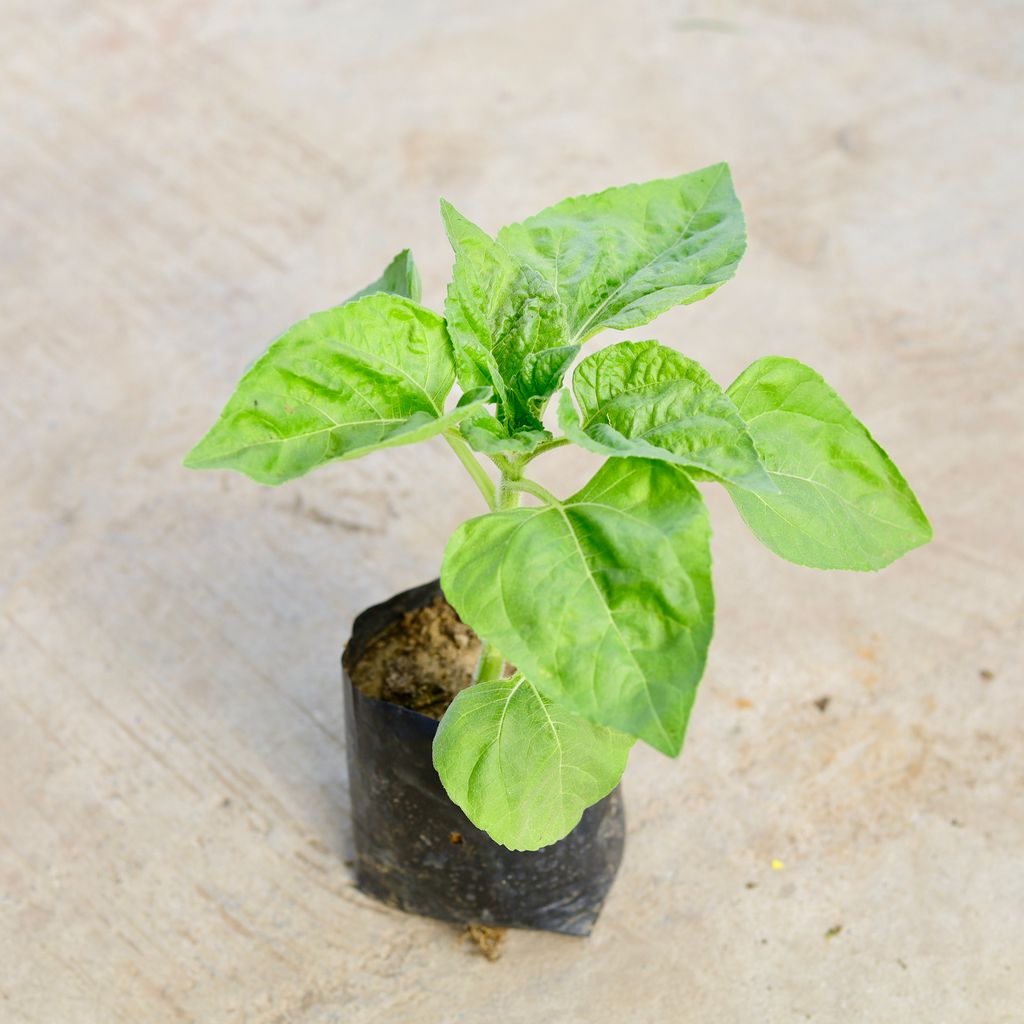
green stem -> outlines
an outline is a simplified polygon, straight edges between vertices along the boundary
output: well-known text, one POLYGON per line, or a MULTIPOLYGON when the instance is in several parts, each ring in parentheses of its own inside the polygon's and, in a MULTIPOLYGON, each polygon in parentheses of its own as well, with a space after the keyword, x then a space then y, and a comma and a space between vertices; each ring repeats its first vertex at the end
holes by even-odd
POLYGON ((520 503, 520 481, 506 475, 502 474, 497 490, 494 510, 507 510, 516 508, 520 503))
POLYGON ((538 456, 544 453, 555 449, 570 443, 569 439, 565 437, 558 437, 542 442, 528 455, 522 460, 521 465, 524 466, 538 456))
POLYGON ((521 468, 519 464, 508 455, 498 454, 489 456, 498 469, 502 476, 506 476, 512 479, 517 478, 521 473, 521 468))
MULTIPOLYGON (((484 682, 502 678, 504 673, 505 660, 503 655, 489 643, 481 638, 481 652, 474 679, 475 683, 484 682)), ((493 508, 496 511, 515 509, 520 503, 522 481, 515 480, 503 471, 497 490, 493 508)))
POLYGON ((479 661, 476 671, 474 683, 486 682, 503 677, 505 660, 502 654, 491 645, 482 641, 479 661))
POLYGON ((471 450, 461 436, 451 433, 445 433, 444 437, 467 470, 483 496, 489 508, 494 509, 496 505, 496 494, 495 485, 483 467, 473 455, 471 450))
POLYGON ((534 481, 527 479, 520 479, 518 480, 509 482, 509 486, 516 491, 528 493, 538 498, 546 504, 556 507, 562 506, 562 502, 549 491, 534 481))

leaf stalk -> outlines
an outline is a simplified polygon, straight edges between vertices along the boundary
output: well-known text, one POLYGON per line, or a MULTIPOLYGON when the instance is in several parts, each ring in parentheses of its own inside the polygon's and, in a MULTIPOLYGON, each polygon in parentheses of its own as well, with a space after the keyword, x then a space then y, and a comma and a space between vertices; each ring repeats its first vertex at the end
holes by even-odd
POLYGON ((546 504, 555 507, 559 507, 563 504, 555 495, 539 484, 532 480, 526 479, 521 479, 509 482, 509 486, 514 490, 518 492, 528 493, 539 499, 546 504))
POLYGON ((451 448, 467 470, 483 496, 490 509, 495 509, 497 497, 495 485, 479 461, 475 458, 466 442, 457 434, 447 432, 444 436, 451 448))

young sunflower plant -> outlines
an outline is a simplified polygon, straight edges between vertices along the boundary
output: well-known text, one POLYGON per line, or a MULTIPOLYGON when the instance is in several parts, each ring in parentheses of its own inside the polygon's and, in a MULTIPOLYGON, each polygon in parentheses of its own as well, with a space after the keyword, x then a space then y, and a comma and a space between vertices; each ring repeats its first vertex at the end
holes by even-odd
POLYGON ((602 331, 644 326, 669 308, 702 300, 734 275, 746 246, 744 218, 726 164, 696 172, 565 200, 491 237, 442 200, 441 213, 456 258, 443 317, 420 304, 420 280, 408 249, 396 256, 381 278, 333 309, 314 314, 286 331, 241 380, 217 422, 186 459, 187 467, 236 469, 262 484, 278 485, 328 463, 438 436, 448 442, 482 493, 488 511, 458 527, 445 551, 440 579, 445 597, 483 642, 476 681, 453 700, 434 742, 434 764, 451 799, 497 842, 516 850, 535 850, 565 837, 588 807, 616 787, 636 738, 673 757, 679 754, 711 637, 714 613, 708 515, 697 484, 723 485, 752 532, 774 553, 804 567, 876 571, 932 536, 928 520, 898 469, 837 394, 811 367, 780 355, 758 359, 723 390, 698 363, 656 340, 619 342, 576 361, 587 341, 602 331), (555 495, 527 475, 534 458, 571 443, 604 459, 581 491, 555 495), (543 418, 550 403, 559 430, 556 437, 543 418))

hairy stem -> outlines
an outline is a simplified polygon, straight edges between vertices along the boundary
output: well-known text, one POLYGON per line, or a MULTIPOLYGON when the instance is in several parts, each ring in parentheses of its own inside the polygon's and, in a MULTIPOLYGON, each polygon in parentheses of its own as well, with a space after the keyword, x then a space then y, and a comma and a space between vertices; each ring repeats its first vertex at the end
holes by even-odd
POLYGON ((496 494, 495 485, 460 435, 448 432, 443 435, 476 484, 490 509, 496 508, 496 494))
MULTIPOLYGON (((557 507, 563 503, 549 491, 534 481, 527 479, 520 479, 518 480, 509 482, 509 486, 517 492, 523 492, 528 493, 538 498, 546 504, 557 507)), ((518 505, 518 497, 516 503, 518 505)))
POLYGON ((519 487, 520 481, 503 473, 497 489, 494 507, 495 511, 514 509, 520 504, 520 496, 521 492, 519 487))

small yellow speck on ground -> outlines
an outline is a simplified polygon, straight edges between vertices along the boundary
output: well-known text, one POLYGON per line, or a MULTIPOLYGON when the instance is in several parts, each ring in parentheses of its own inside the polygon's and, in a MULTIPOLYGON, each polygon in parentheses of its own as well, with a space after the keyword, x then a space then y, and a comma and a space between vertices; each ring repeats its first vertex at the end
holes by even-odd
POLYGON ((776 871, 782 870, 786 867, 783 861, 779 859, 772 859, 771 864, 771 868, 776 871))

